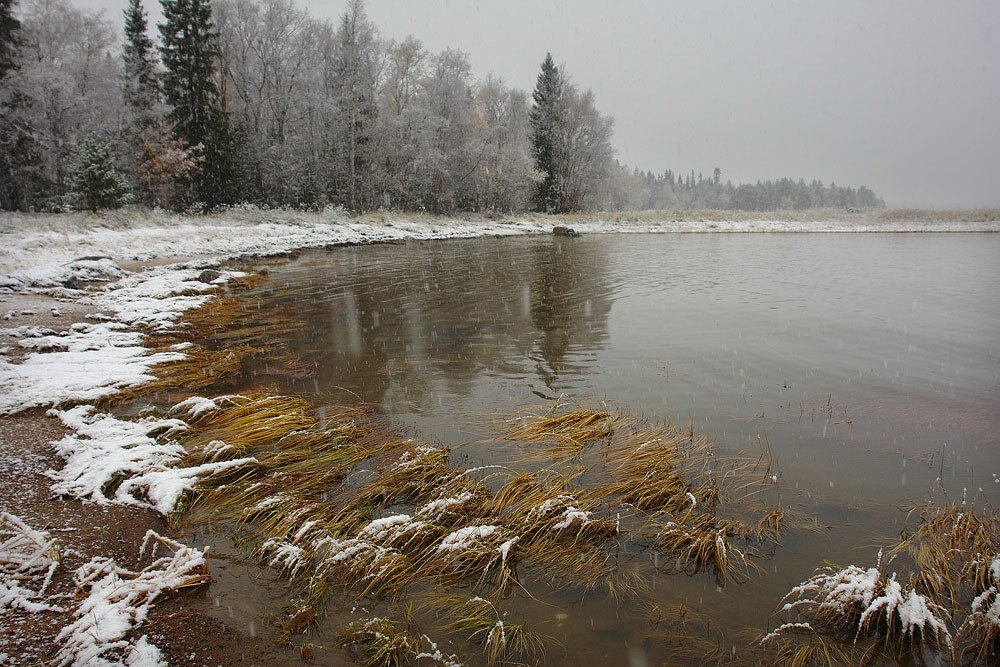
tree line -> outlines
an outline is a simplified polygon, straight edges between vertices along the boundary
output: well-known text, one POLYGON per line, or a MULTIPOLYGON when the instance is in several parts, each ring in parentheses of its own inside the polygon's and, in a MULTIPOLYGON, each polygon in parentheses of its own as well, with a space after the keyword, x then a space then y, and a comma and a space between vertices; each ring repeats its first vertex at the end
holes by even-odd
POLYGON ((78 9, 65 0, 24 0, 15 15, 14 0, 0 0, 0 208, 18 210, 116 207, 128 201, 172 209, 210 209, 236 203, 312 208, 340 205, 352 211, 392 209, 449 213, 461 211, 496 212, 710 207, 766 210, 820 206, 866 207, 883 205, 872 191, 787 180, 736 186, 721 183, 718 170, 708 179, 633 171, 616 161, 612 145, 613 119, 599 112, 592 91, 580 89, 547 54, 531 96, 491 75, 476 81, 467 54, 450 48, 433 54, 412 36, 399 41, 384 39, 366 14, 363 0, 350 0, 338 22, 317 20, 290 0, 160 0, 164 19, 152 40, 142 0, 129 0, 122 35, 99 13, 78 9))

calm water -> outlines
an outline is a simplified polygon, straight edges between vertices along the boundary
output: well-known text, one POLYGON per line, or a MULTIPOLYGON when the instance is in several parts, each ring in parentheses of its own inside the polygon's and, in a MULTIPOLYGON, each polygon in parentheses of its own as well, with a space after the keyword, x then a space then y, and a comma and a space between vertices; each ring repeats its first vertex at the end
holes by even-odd
MULTIPOLYGON (((757 451, 757 437, 766 434, 778 463, 781 502, 814 515, 824 531, 789 534, 771 556, 760 561, 767 575, 719 589, 711 575, 658 575, 651 598, 666 604, 683 603, 714 618, 733 638, 740 627, 766 628, 782 596, 824 561, 870 563, 879 544, 898 536, 906 504, 927 499, 937 479, 954 498, 967 493, 996 504, 1000 493, 1000 236, 969 234, 713 235, 596 235, 572 239, 541 237, 417 243, 311 252, 270 268, 269 282, 259 290, 262 312, 276 304, 291 305, 310 325, 286 341, 303 359, 316 364, 316 377, 282 382, 281 390, 302 393, 320 402, 362 400, 377 405, 405 430, 426 440, 454 447, 456 464, 508 463, 515 452, 475 444, 487 431, 487 416, 564 395, 592 403, 595 399, 695 428, 723 451, 757 451)), ((567 646, 548 655, 549 663, 621 664, 639 660, 645 628, 634 609, 616 607, 602 597, 547 591, 537 594, 567 615, 556 620, 548 605, 526 605, 520 612, 539 621, 567 646)), ((209 596, 225 595, 238 623, 253 620, 273 592, 251 594, 235 574, 215 585, 209 596)), ((263 362, 253 381, 272 381, 263 362)))

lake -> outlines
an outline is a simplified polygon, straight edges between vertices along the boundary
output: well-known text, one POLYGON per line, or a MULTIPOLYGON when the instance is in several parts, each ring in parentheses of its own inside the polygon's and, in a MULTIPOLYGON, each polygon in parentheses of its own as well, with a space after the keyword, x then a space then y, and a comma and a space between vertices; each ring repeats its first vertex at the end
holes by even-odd
MULTIPOLYGON (((746 581, 721 585, 711 573, 665 574, 644 564, 658 558, 653 550, 626 542, 622 551, 649 581, 642 598, 616 604, 605 596, 526 581, 533 598, 516 595, 510 606, 562 645, 549 648, 547 664, 636 664, 665 659, 671 652, 647 640, 649 606, 684 607, 711 618, 733 650, 744 643, 743 630, 774 627, 773 612, 789 589, 825 563, 868 565, 880 546, 898 537, 909 505, 945 495, 996 504, 1000 494, 1000 236, 986 234, 618 234, 415 242, 306 252, 292 260, 267 263, 268 279, 253 292, 262 317, 276 308, 287 308, 305 323, 280 341, 309 372, 275 373, 273 360, 259 358, 244 376, 218 390, 248 389, 265 383, 319 404, 364 402, 390 418, 400 431, 425 442, 451 447, 454 467, 517 466, 524 448, 494 439, 497 416, 550 406, 554 400, 614 408, 673 423, 707 437, 719 455, 758 455, 763 441, 773 455, 771 498, 810 517, 811 530, 792 530, 754 560, 763 571, 746 581)), ((213 585, 209 598, 224 597, 236 622, 250 622, 273 593, 250 575, 235 573, 213 585)), ((350 616, 347 603, 320 630, 320 639, 350 616)))

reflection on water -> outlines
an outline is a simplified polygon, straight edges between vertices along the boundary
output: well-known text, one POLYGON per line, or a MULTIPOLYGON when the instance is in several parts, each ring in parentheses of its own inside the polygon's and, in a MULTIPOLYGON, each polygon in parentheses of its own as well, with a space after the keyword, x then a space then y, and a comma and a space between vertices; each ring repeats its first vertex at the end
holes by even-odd
POLYGON ((586 361, 605 345, 613 292, 608 284, 605 248, 564 240, 546 244, 472 243, 436 243, 370 248, 346 248, 318 259, 316 253, 274 270, 270 281, 275 300, 293 304, 299 314, 312 324, 301 339, 290 341, 297 353, 317 363, 318 377, 295 388, 338 394, 350 393, 395 413, 436 414, 445 400, 469 395, 484 378, 533 376, 530 385, 543 396, 556 391, 560 376, 584 374, 586 361))
MULTIPOLYGON (((790 535, 763 565, 768 575, 720 590, 710 575, 661 577, 651 582, 653 599, 668 604, 684 603, 728 628, 765 627, 780 597, 824 562, 869 562, 878 542, 899 533, 902 502, 925 499, 938 478, 953 496, 966 490, 996 504, 1000 497, 999 411, 1000 239, 993 235, 622 235, 568 238, 522 238, 406 244, 312 252, 270 269, 269 281, 259 291, 262 313, 277 304, 290 305, 310 325, 285 343, 316 370, 306 376, 271 376, 265 359, 242 384, 276 381, 319 402, 369 402, 424 438, 453 446, 473 465, 516 455, 476 448, 486 415, 561 395, 613 402, 636 412, 665 417, 706 434, 721 451, 756 450, 758 436, 766 435, 777 461, 781 502, 814 515, 825 531, 790 535)), ((563 590, 546 600, 572 612, 558 623, 567 652, 549 656, 551 662, 622 663, 641 652, 642 627, 636 610, 563 590)))

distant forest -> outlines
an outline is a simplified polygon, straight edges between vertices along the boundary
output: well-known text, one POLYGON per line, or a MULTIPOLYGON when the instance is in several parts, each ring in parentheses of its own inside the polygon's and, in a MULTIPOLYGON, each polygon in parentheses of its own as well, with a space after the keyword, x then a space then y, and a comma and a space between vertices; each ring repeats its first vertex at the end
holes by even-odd
POLYGON ((122 34, 100 13, 77 8, 65 0, 0 0, 0 208, 10 210, 111 209, 131 202, 177 210, 210 210, 237 203, 317 209, 337 205, 352 211, 403 210, 440 213, 711 208, 765 211, 819 207, 878 208, 885 204, 871 189, 789 179, 732 185, 717 167, 711 175, 643 172, 618 163, 612 146, 613 118, 598 112, 593 92, 577 85, 549 54, 542 63, 534 91, 526 94, 492 75, 476 80, 467 54, 451 48, 432 54, 413 36, 400 41, 384 39, 366 14, 363 0, 350 0, 338 22, 317 20, 288 0, 160 0, 164 17, 153 40, 142 0, 129 0, 122 34))

